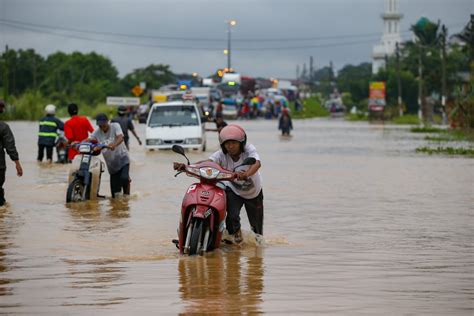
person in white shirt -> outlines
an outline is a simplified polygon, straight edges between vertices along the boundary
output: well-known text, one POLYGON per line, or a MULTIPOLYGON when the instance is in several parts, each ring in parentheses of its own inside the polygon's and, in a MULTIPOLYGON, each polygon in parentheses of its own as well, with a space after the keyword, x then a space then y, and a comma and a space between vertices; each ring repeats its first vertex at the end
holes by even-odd
POLYGON ((234 241, 239 244, 242 240, 240 217, 240 212, 243 205, 245 205, 246 212, 253 232, 263 236, 263 224, 264 212, 263 201, 262 178, 259 170, 261 166, 260 158, 254 145, 247 143, 247 137, 243 128, 235 124, 231 124, 224 127, 219 134, 220 150, 212 154, 209 159, 215 162, 226 169, 232 170, 243 162, 248 157, 252 157, 256 159, 256 164, 238 167, 236 171, 237 173, 236 180, 224 182, 226 186, 227 208, 226 227, 229 233, 234 236, 234 241))

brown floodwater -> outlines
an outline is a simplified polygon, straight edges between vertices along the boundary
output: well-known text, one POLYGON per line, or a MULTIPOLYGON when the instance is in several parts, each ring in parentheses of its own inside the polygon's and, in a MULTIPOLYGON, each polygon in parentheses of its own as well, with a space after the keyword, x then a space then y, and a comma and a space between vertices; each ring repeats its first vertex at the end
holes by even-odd
MULTIPOLYGON (((175 178, 171 163, 183 159, 171 151, 147 152, 131 138, 131 158, 132 196, 116 200, 106 199, 71 205, 65 203, 68 170, 69 166, 36 164, 37 122, 9 122, 15 134, 24 170, 23 178, 16 177, 13 165, 9 160, 5 187, 8 205, 0 210, 0 313, 13 314, 184 314, 192 313, 237 314, 343 314, 378 315, 382 314, 469 315, 474 314, 474 160, 469 158, 416 154, 414 148, 428 144, 421 135, 410 133, 407 127, 375 125, 327 119, 295 121, 294 137, 280 138, 276 121, 239 121, 247 129, 249 142, 255 145, 261 157, 265 202, 264 245, 258 246, 253 242, 245 212, 242 216, 245 242, 241 247, 227 245, 219 250, 204 256, 180 257, 171 241, 176 235, 181 200, 192 179, 183 175, 175 178)), ((191 161, 207 158, 218 146, 216 133, 209 132, 207 153, 189 152, 191 161)), ((110 196, 108 174, 105 174, 100 193, 110 196)), ((144 125, 139 125, 138 131, 144 139, 144 125)))

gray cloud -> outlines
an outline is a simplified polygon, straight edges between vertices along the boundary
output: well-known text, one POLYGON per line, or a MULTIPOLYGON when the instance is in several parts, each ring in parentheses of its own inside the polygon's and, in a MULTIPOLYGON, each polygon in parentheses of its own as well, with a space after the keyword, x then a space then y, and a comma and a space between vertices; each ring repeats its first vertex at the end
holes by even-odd
MULTIPOLYGON (((0 19, 19 21, 34 25, 16 24, 0 24, 0 44, 2 48, 7 44, 12 48, 33 48, 44 56, 59 50, 66 52, 78 51, 87 52, 94 51, 110 57, 122 75, 151 63, 169 64, 175 72, 196 72, 206 75, 226 65, 226 56, 221 52, 226 46, 227 33, 225 20, 236 19, 238 24, 232 30, 232 65, 241 73, 253 76, 295 77, 296 65, 301 65, 313 55, 317 68, 333 61, 337 69, 348 63, 355 64, 371 60, 372 46, 378 42, 382 31, 382 22, 380 15, 384 9, 384 1, 366 0, 353 1, 345 0, 253 0, 163 0, 159 1, 133 0, 112 1, 108 0, 84 1, 62 0, 0 0, 0 19), (343 37, 302 41, 291 41, 298 38, 316 38, 343 35, 367 35, 355 38, 343 37), (91 32, 136 34, 141 36, 124 36, 97 34, 91 32), (39 25, 55 26, 54 29, 37 27, 39 25), (85 30, 90 32, 75 32, 65 29, 85 30), (175 38, 199 38, 193 41, 175 38), (169 36, 176 39, 162 39, 169 36), (277 42, 270 39, 282 39, 277 42)), ((400 0, 400 10, 404 15, 401 25, 401 30, 407 30, 422 14, 435 21, 439 19, 450 27, 451 32, 458 32, 469 19, 469 14, 474 12, 474 3, 469 0, 400 0)), ((410 38, 410 33, 403 33, 404 38, 410 38)))

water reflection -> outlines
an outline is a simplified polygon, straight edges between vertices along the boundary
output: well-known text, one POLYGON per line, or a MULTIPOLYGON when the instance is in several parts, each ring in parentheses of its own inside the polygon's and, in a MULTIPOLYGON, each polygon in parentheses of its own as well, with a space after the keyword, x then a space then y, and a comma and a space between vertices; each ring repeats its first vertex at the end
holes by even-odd
POLYGON ((185 303, 185 310, 182 314, 195 313, 232 314, 253 314, 262 312, 261 306, 262 300, 264 270, 262 248, 254 248, 245 250, 234 250, 227 252, 216 252, 200 257, 182 257, 179 262, 179 290, 182 299, 185 303))
POLYGON ((12 280, 4 276, 4 273, 8 271, 10 268, 8 263, 7 252, 8 249, 12 247, 9 238, 10 232, 8 224, 6 222, 6 215, 8 211, 4 206, 0 210, 0 296, 12 295, 12 290, 11 286, 12 280))
POLYGON ((63 306, 94 305, 98 305, 103 306, 120 304, 129 299, 128 297, 109 296, 117 291, 106 292, 105 290, 122 286, 126 284, 122 281, 126 274, 126 270, 118 260, 103 259, 83 260, 75 260, 65 259, 64 261, 68 266, 68 277, 70 280, 70 288, 82 294, 84 289, 90 293, 86 296, 76 295, 71 296, 67 299, 74 300, 71 302, 66 302, 62 304, 63 306), (78 302, 74 301, 77 297, 78 302))
POLYGON ((125 227, 127 223, 122 219, 128 219, 130 216, 130 212, 129 199, 125 197, 124 198, 114 199, 107 199, 95 201, 90 201, 75 203, 69 203, 65 205, 74 221, 74 227, 68 226, 65 230, 83 231, 87 232, 96 231, 105 232, 116 229, 125 227))

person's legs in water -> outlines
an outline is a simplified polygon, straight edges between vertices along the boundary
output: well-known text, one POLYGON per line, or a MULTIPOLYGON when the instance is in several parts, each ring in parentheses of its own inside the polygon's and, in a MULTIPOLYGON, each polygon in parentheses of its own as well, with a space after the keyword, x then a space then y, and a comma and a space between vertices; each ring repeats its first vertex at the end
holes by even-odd
POLYGON ((244 203, 244 199, 237 195, 229 188, 226 189, 227 207, 226 226, 227 230, 230 235, 234 235, 235 242, 240 243, 242 240, 240 218, 240 211, 244 203))
POLYGON ((3 185, 5 181, 5 176, 6 170, 5 168, 1 168, 0 171, 0 206, 2 206, 4 205, 6 201, 4 196, 4 192, 3 185))
POLYGON ((53 146, 45 146, 46 150, 46 154, 47 160, 48 163, 52 163, 53 153, 53 146))
POLYGON ((37 161, 40 162, 43 160, 44 154, 44 150, 45 146, 44 145, 38 144, 38 152, 37 161))
POLYGON ((118 193, 121 191, 120 174, 120 170, 119 172, 112 174, 110 174, 110 185, 112 198, 115 198, 116 193, 118 193))
POLYGON ((263 196, 263 189, 256 198, 244 200, 246 212, 253 232, 260 235, 263 235, 263 221, 264 217, 263 196))
POLYGON ((129 164, 126 164, 120 171, 120 181, 122 190, 124 195, 129 195, 130 193, 130 184, 131 180, 129 176, 129 164))
POLYGON ((112 197, 114 198, 117 193, 122 193, 126 195, 129 195, 129 185, 130 181, 129 176, 129 164, 127 164, 121 168, 117 173, 111 174, 110 175, 110 181, 112 197))

